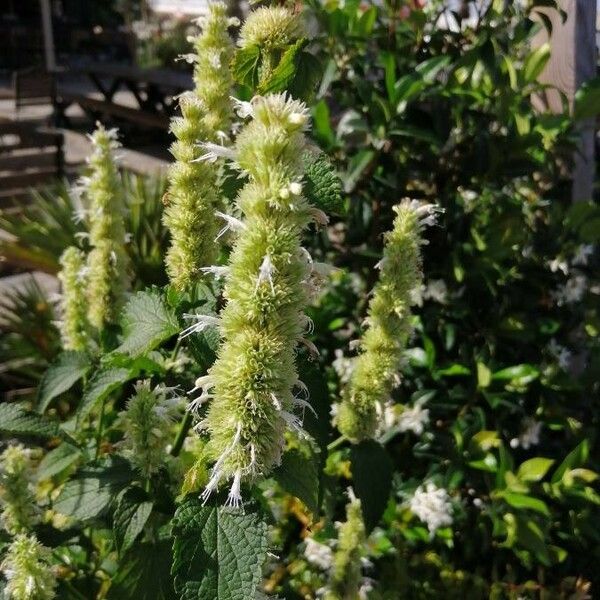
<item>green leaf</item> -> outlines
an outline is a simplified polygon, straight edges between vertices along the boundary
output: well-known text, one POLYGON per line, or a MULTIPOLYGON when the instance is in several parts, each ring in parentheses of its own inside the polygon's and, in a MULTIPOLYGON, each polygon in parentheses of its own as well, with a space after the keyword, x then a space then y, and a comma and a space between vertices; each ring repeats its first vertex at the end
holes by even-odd
POLYGON ((245 507, 244 511, 232 509, 218 505, 219 500, 215 498, 204 506, 198 498, 190 497, 177 509, 173 522, 173 530, 175 537, 172 572, 175 578, 175 589, 182 600, 246 600, 255 597, 267 551, 267 524, 253 507, 245 507))
POLYGON ((130 487, 123 492, 120 497, 113 516, 114 532, 117 547, 121 553, 126 552, 133 544, 138 536, 143 530, 153 508, 153 502, 149 500, 147 495, 140 487, 130 487))
POLYGON ((301 500, 316 518, 319 508, 318 502, 319 494, 319 478, 316 461, 316 457, 308 457, 298 450, 292 449, 284 454, 281 465, 275 471, 273 475, 275 479, 285 491, 301 500))
POLYGON ((521 464, 518 469, 517 476, 520 480, 524 481, 535 482, 539 481, 544 477, 555 461, 551 459, 539 457, 537 457, 526 461, 521 464))
POLYGON ((268 80, 260 86, 259 92, 263 94, 281 92, 286 90, 293 96, 299 98, 303 98, 307 91, 312 87, 319 75, 318 62, 316 70, 313 63, 310 67, 305 63, 310 61, 310 58, 315 59, 311 55, 303 51, 308 43, 308 39, 302 38, 286 49, 279 63, 272 73, 268 80))
POLYGON ((548 43, 545 43, 530 54, 526 59, 524 65, 524 74, 526 82, 532 82, 536 80, 543 70, 550 58, 550 47, 548 43))
POLYGON ((515 382, 523 385, 532 381, 539 377, 539 371, 533 365, 527 364, 522 364, 509 367, 493 373, 492 378, 494 380, 506 380, 515 382))
POLYGON ((427 83, 433 83, 435 79, 441 70, 451 63, 451 56, 436 56, 421 63, 416 66, 415 70, 423 79, 427 83))
POLYGON ((80 379, 86 375, 91 366, 88 355, 82 352, 63 352, 58 358, 56 362, 49 367, 42 378, 38 390, 38 412, 43 413, 53 399, 68 390, 80 379))
POLYGON ((532 510, 546 516, 550 516, 550 512, 545 502, 539 499, 524 494, 506 491, 502 491, 499 495, 501 497, 510 505, 515 508, 532 510))
POLYGON ((371 531, 379 522, 387 504, 391 489, 393 465, 389 456, 383 447, 379 443, 372 441, 366 441, 352 447, 351 458, 353 485, 356 496, 361 500, 363 515, 367 532, 371 531))
POLYGON ((234 78, 241 84, 249 87, 253 90, 257 87, 259 79, 260 48, 254 45, 238 49, 234 58, 232 66, 233 74, 234 78))
POLYGON ((61 444, 44 456, 37 469, 37 476, 40 480, 49 478, 61 473, 80 459, 82 453, 74 446, 66 442, 61 444))
POLYGON ((119 567, 113 579, 107 596, 108 600, 173 600, 177 598, 174 591, 172 577, 170 572, 171 560, 171 540, 165 539, 154 543, 143 543, 131 548, 119 562, 119 567))
POLYGON ((600 112, 600 77, 595 78, 586 82, 578 89, 575 95, 575 106, 574 113, 576 119, 583 119, 596 117, 600 112))
POLYGON ((122 325, 124 336, 122 344, 115 351, 136 357, 151 351, 161 343, 179 332, 180 328, 176 316, 168 307, 157 292, 143 291, 132 296, 125 307, 122 325))
POLYGON ((491 372, 489 368, 485 364, 481 362, 477 362, 477 372, 478 388, 482 389, 488 387, 491 382, 491 372))
POLYGON ((137 371, 128 368, 120 367, 108 367, 98 371, 90 382, 84 393, 78 413, 78 419, 80 420, 87 416, 91 410, 109 396, 113 391, 117 389, 126 382, 137 376, 137 371))
POLYGON ((120 461, 108 461, 104 466, 86 468, 78 472, 74 478, 67 481, 55 502, 53 508, 60 513, 82 521, 86 521, 101 516, 106 510, 120 490, 130 483, 133 475, 127 463, 120 461))
POLYGON ((585 438, 581 443, 568 454, 553 474, 551 481, 553 484, 560 482, 566 472, 574 468, 583 467, 587 459, 589 452, 589 443, 585 438))
POLYGON ((363 173, 369 166, 375 157, 375 152, 371 150, 361 150, 360 152, 352 157, 350 161, 348 170, 343 178, 344 182, 344 191, 348 193, 354 190, 363 173))
POLYGON ((0 404, 0 433, 8 435, 42 437, 53 437, 59 435, 59 423, 41 415, 28 411, 21 405, 17 403, 4 402, 0 404))

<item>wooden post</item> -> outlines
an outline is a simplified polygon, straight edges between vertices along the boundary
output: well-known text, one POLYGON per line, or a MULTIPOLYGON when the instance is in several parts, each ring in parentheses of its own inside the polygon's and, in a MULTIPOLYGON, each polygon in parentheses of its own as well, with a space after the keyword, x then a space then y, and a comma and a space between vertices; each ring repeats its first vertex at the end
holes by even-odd
POLYGON ((56 69, 56 63, 54 42, 52 22, 52 17, 50 4, 50 0, 40 0, 41 15, 43 35, 44 45, 44 49, 46 68, 48 72, 54 72, 56 69))
MULTIPOLYGON (((546 68, 540 77, 541 81, 556 87, 566 95, 571 111, 573 107, 575 94, 582 84, 594 77, 596 73, 596 0, 559 0, 560 6, 568 16, 564 24, 555 10, 546 12, 553 24, 552 35, 550 39, 552 55, 546 68)), ((594 119, 579 122, 578 129, 580 137, 574 163, 572 196, 574 201, 589 201, 592 197, 595 167, 594 150, 594 119)), ((552 111, 561 112, 563 108, 559 95, 550 93, 542 101, 552 111)), ((537 36, 535 43, 540 44, 549 40, 545 30, 537 36)), ((539 106, 540 98, 533 103, 539 106)))

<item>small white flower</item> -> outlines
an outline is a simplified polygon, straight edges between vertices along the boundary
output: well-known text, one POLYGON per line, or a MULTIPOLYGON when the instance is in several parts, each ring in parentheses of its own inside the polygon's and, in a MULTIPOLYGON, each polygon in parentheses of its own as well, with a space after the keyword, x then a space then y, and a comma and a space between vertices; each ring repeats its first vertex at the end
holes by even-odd
POLYGON ((273 280, 273 276, 276 271, 276 269, 273 264, 269 255, 267 253, 264 257, 259 269, 259 272, 256 284, 255 291, 257 290, 262 283, 267 282, 270 284, 271 290, 274 295, 275 291, 273 280))
POLYGON ((410 509, 419 519, 427 524, 430 534, 433 534, 439 528, 451 525, 453 521, 452 514, 452 506, 448 492, 442 488, 438 488, 433 482, 429 482, 424 485, 418 487, 413 496, 409 502, 410 509))
POLYGON ((231 148, 210 142, 204 142, 199 145, 204 152, 200 157, 191 162, 197 162, 204 161, 212 163, 216 162, 220 158, 232 161, 236 159, 235 151, 231 148))
POLYGON ((298 182, 292 182, 289 186, 289 190, 291 194, 298 196, 302 193, 302 184, 298 182))
POLYGON ((528 417, 522 421, 524 426, 522 433, 516 438, 510 439, 510 444, 511 448, 521 447, 526 450, 533 446, 540 444, 540 435, 542 427, 542 423, 532 418, 528 417))
POLYGON ((333 552, 330 547, 315 540, 309 537, 305 539, 305 547, 304 554, 307 561, 325 571, 330 569, 333 563, 333 552))
POLYGON ((228 275, 229 271, 229 266, 218 266, 214 265, 214 266, 203 267, 200 269, 203 273, 210 274, 214 275, 216 280, 222 279, 228 275))
POLYGON ((254 117, 254 110, 253 106, 251 102, 243 101, 239 100, 234 97, 230 97, 234 104, 234 109, 236 113, 239 117, 244 119, 250 117, 254 117))
POLYGON ((430 280, 425 287, 422 293, 422 297, 425 299, 430 299, 437 303, 444 304, 447 302, 447 296, 448 292, 446 284, 441 278, 437 280, 430 280))
POLYGON ((566 275, 569 273, 569 266, 565 258, 557 257, 547 263, 551 271, 554 272, 560 271, 566 275))
POLYGON ((568 279, 564 285, 562 286, 553 294, 559 306, 566 304, 576 303, 582 300, 587 288, 587 278, 583 275, 574 275, 568 279))
POLYGON ((343 351, 340 349, 336 349, 334 353, 336 358, 333 360, 332 365, 342 384, 345 384, 349 382, 351 378, 353 370, 353 361, 351 358, 345 357, 343 351))
POLYGON ((242 221, 230 215, 223 213, 217 210, 215 213, 216 216, 221 218, 225 221, 225 225, 219 232, 215 240, 216 241, 221 237, 228 231, 231 230, 237 232, 244 230, 246 226, 242 221))
POLYGON ((220 323, 220 318, 211 315, 195 314, 183 314, 185 319, 194 320, 195 322, 181 332, 180 337, 182 339, 194 333, 198 333, 203 331, 210 327, 218 327, 220 323))
POLYGON ((398 428, 400 432, 404 432, 411 431, 418 436, 422 435, 425 428, 429 423, 429 409, 423 408, 424 401, 418 400, 412 408, 405 407, 404 409, 397 418, 398 428))
POLYGON ((568 370, 570 366, 573 357, 572 352, 565 347, 561 345, 553 338, 552 338, 548 347, 549 352, 555 357, 558 361, 559 366, 564 370, 568 370))
POLYGON ((572 264, 578 266, 587 266, 589 257, 594 254, 594 246, 591 244, 583 244, 578 247, 576 252, 572 260, 572 264))

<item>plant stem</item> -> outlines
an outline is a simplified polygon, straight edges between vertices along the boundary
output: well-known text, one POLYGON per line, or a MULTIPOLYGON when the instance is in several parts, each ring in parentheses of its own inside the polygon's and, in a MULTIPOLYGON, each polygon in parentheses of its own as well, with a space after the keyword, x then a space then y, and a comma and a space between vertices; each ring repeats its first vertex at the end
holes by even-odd
POLYGON ((170 453, 173 456, 178 456, 180 452, 184 442, 186 436, 191 426, 192 422, 192 415, 188 412, 186 412, 181 424, 170 453))
POLYGON ((331 451, 335 449, 339 446, 343 444, 347 440, 346 436, 342 435, 328 445, 327 448, 328 451, 331 451))

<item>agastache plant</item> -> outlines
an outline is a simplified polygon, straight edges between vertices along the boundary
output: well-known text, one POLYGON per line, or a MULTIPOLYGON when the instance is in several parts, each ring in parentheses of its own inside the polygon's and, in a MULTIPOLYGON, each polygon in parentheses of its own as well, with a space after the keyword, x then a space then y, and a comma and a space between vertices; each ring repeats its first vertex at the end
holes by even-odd
POLYGON ((87 266, 88 282, 88 318, 91 325, 99 330, 106 324, 116 322, 120 309, 124 302, 126 289, 128 285, 128 260, 125 248, 124 199, 116 164, 115 151, 120 147, 116 130, 107 130, 99 123, 91 138, 94 149, 88 161, 90 174, 82 180, 81 185, 88 202, 89 230, 89 239, 92 249, 88 256, 87 266))
POLYGON ((57 584, 55 575, 50 564, 51 556, 50 549, 42 545, 34 536, 21 533, 16 536, 9 546, 7 554, 0 565, 0 569, 5 576, 7 581, 3 597, 14 600, 51 600, 56 597, 55 588, 57 584))
POLYGON ((411 308, 413 291, 422 285, 421 257, 422 233, 424 226, 435 223, 437 207, 412 200, 405 200, 394 208, 396 215, 392 230, 386 234, 383 257, 377 265, 380 275, 368 306, 367 328, 360 341, 359 354, 354 361, 351 378, 343 391, 343 397, 335 418, 336 423, 341 433, 354 442, 373 437, 378 429, 378 415, 385 404, 394 386, 399 383, 399 373, 406 344, 411 333, 411 308))
POLYGON ((334 555, 329 584, 323 598, 327 600, 352 600, 359 597, 359 589, 361 582, 361 561, 366 535, 365 527, 362 514, 361 501, 355 497, 353 491, 349 490, 350 501, 346 507, 346 521, 339 525, 338 544, 334 555))
POLYGON ((250 14, 241 28, 238 44, 243 49, 258 48, 260 53, 260 64, 258 72, 258 87, 269 79, 274 69, 279 63, 284 52, 296 41, 303 37, 305 33, 302 21, 299 15, 284 6, 265 6, 257 9, 250 14))
POLYGON ((195 63, 194 72, 195 89, 181 95, 179 101, 182 116, 172 119, 171 130, 177 139, 172 145, 171 152, 176 160, 169 172, 170 185, 165 200, 164 222, 171 233, 171 243, 166 260, 166 266, 171 282, 180 290, 186 289, 203 275, 202 268, 212 264, 218 256, 218 247, 215 243, 219 226, 214 212, 220 200, 218 192, 217 173, 213 166, 207 163, 207 148, 215 147, 218 151, 227 142, 233 114, 231 96, 233 81, 229 67, 235 47, 226 30, 231 21, 226 14, 226 6, 220 2, 209 3, 208 15, 200 20, 203 32, 192 40, 195 53, 188 55, 188 61, 195 63))
POLYGON ((85 295, 87 279, 85 260, 85 253, 73 246, 67 248, 60 257, 61 270, 58 276, 62 287, 61 301, 62 315, 60 326, 62 345, 65 350, 83 351, 87 348, 88 338, 87 301, 85 295))
POLYGON ((134 394, 128 402, 124 411, 120 413, 120 421, 125 434, 119 446, 125 456, 130 459, 133 464, 143 476, 148 477, 159 471, 162 465, 165 464, 166 448, 170 440, 169 435, 176 417, 180 412, 181 404, 179 398, 171 394, 171 390, 162 386, 158 386, 152 389, 149 381, 142 381, 137 383, 134 394))
POLYGON ((20 444, 9 445, 0 456, 0 492, 1 524, 7 532, 14 534, 29 530, 40 520, 40 513, 35 501, 34 490, 32 478, 34 462, 31 451, 20 444))
POLYGON ((218 326, 222 339, 217 361, 206 375, 196 382, 198 397, 189 407, 196 412, 209 398, 213 398, 206 417, 196 426, 209 432, 208 452, 216 462, 203 495, 205 500, 223 481, 232 480, 228 503, 238 507, 241 502, 240 485, 268 473, 280 460, 284 445, 284 433, 289 430, 302 434, 301 421, 293 410, 306 407, 306 387, 299 381, 295 363, 295 353, 309 323, 304 311, 313 288, 311 258, 301 246, 301 235, 311 221, 326 222, 324 214, 310 205, 302 194, 302 152, 306 144, 303 132, 307 125, 308 115, 304 104, 281 94, 255 98, 244 107, 253 118, 239 134, 235 148, 235 164, 248 179, 236 201, 243 216, 241 220, 223 215, 226 225, 236 236, 225 278, 224 296, 227 303, 219 318, 197 315, 197 323, 189 330, 218 326))

